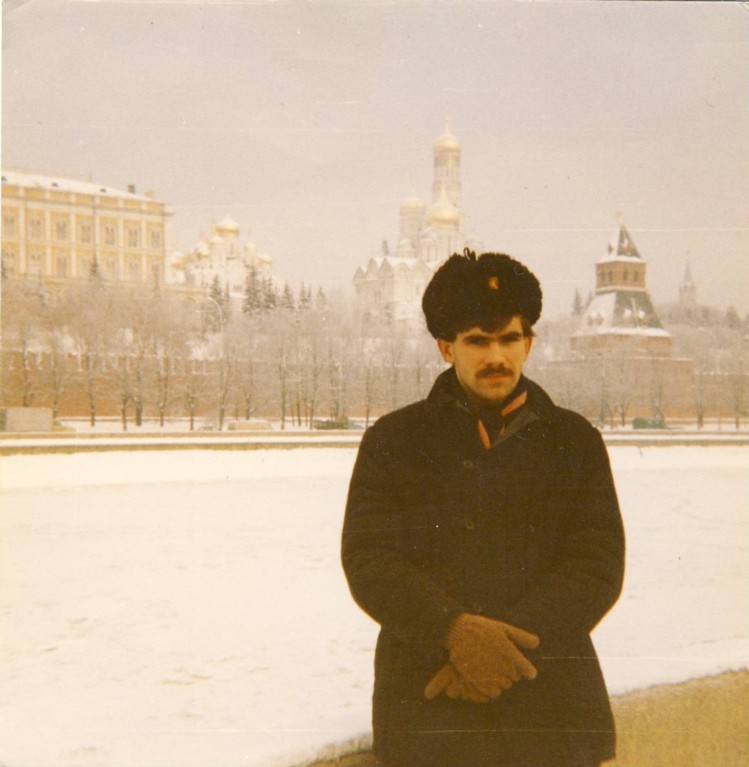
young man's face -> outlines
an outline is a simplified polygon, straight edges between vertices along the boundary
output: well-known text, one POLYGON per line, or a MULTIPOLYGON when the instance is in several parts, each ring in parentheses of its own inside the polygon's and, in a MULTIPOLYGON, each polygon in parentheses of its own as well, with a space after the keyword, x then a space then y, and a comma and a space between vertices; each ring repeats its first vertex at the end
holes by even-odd
POLYGON ((475 405, 499 405, 512 391, 518 383, 525 362, 529 355, 533 340, 532 336, 525 336, 520 316, 513 316, 504 328, 490 333, 475 327, 459 333, 453 341, 438 339, 438 345, 444 360, 454 366, 459 382, 475 405))

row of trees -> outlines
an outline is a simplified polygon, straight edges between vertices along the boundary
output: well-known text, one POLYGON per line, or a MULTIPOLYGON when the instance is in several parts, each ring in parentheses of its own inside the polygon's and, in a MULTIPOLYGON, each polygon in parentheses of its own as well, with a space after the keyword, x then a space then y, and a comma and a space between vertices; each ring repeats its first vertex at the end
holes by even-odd
POLYGON ((168 417, 188 416, 193 427, 198 417, 207 417, 221 429, 227 417, 247 419, 258 416, 280 418, 281 423, 311 426, 319 419, 342 424, 352 411, 366 419, 426 394, 428 384, 440 368, 436 352, 426 338, 412 339, 392 329, 383 335, 382 328, 349 310, 341 301, 330 301, 319 291, 317 299, 255 312, 230 311, 229 304, 210 295, 187 299, 166 293, 136 293, 116 284, 93 281, 75 285, 52 297, 25 282, 8 282, 3 289, 3 404, 49 405, 55 417, 86 412, 93 425, 99 415, 119 414, 124 430, 130 422, 140 425, 146 416, 157 417, 163 425, 168 417))
MULTIPOLYGON (((86 414, 93 425, 101 415, 119 415, 123 429, 155 416, 163 426, 169 418, 187 417, 192 429, 204 420, 222 429, 228 417, 243 420, 258 417, 280 419, 282 427, 344 424, 351 415, 369 421, 376 415, 425 396, 443 365, 427 332, 409 332, 362 315, 341 299, 303 289, 298 300, 246 310, 212 294, 188 297, 165 292, 135 292, 117 284, 89 280, 52 295, 25 281, 6 281, 3 287, 3 405, 50 405, 56 418, 86 414)), ((677 359, 672 360, 619 350, 570 361, 569 338, 574 325, 569 321, 542 322, 529 370, 562 405, 581 411, 600 424, 625 425, 637 414, 661 420, 672 414, 690 415, 701 424, 706 418, 731 415, 737 426, 746 415, 747 385, 745 335, 725 325, 703 328, 686 325, 674 329, 677 359)))
MULTIPOLYGON (((242 313, 248 316, 264 315, 279 310, 287 312, 298 311, 304 312, 314 309, 324 312, 328 306, 328 300, 323 288, 319 286, 314 296, 312 286, 302 283, 296 296, 289 283, 285 283, 281 289, 270 277, 262 277, 254 264, 247 267, 247 272, 241 302, 238 306, 242 313)), ((222 289, 220 278, 216 275, 209 289, 209 296, 220 308, 224 318, 228 320, 236 312, 237 304, 229 295, 228 284, 222 289)))

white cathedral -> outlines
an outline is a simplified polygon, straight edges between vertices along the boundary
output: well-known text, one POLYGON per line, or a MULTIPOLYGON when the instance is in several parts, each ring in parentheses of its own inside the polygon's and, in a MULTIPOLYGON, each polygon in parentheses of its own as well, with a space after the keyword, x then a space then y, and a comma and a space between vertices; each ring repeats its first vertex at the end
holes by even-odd
POLYGON ((266 253, 258 249, 254 242, 250 241, 242 244, 240 238, 240 226, 228 215, 213 225, 213 235, 209 238, 203 236, 186 256, 176 252, 172 255, 168 281, 179 284, 186 284, 207 289, 211 287, 216 279, 221 290, 237 302, 243 298, 248 270, 254 268, 259 282, 269 281, 278 293, 283 289, 284 283, 274 273, 272 267, 272 258, 266 253))
POLYGON ((402 323, 415 324, 421 321, 420 301, 424 291, 435 270, 453 253, 462 253, 465 247, 480 253, 483 248, 482 240, 466 235, 463 230, 463 211, 461 205, 461 181, 460 172, 461 144, 446 125, 444 134, 434 142, 434 175, 431 204, 427 206, 415 196, 405 200, 400 207, 398 243, 397 248, 391 253, 387 243, 383 243, 384 255, 371 258, 365 268, 358 268, 353 280, 359 304, 365 311, 378 318, 386 318, 402 323))

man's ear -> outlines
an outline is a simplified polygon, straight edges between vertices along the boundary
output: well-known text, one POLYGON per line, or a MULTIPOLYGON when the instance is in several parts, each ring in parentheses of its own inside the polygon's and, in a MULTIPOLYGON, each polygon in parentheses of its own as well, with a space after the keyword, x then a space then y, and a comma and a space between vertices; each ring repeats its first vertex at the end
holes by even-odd
POLYGON ((526 361, 529 356, 533 345, 534 340, 534 336, 527 336, 525 337, 526 343, 526 361))
POLYGON ((445 362, 451 365, 454 361, 453 354, 453 342, 451 342, 441 338, 437 338, 437 343, 439 350, 445 362))

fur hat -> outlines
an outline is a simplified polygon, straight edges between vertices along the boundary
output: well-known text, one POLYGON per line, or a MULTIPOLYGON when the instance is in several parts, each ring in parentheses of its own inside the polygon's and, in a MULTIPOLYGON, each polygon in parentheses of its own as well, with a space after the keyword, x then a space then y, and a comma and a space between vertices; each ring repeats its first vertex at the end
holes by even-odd
POLYGON ((438 269, 425 290, 422 303, 428 330, 436 338, 453 340, 458 333, 473 327, 480 327, 485 330, 494 330, 500 321, 519 314, 531 327, 539 318, 542 306, 542 294, 539 282, 533 273, 521 263, 505 254, 485 253, 477 258, 475 252, 465 249, 463 255, 454 254, 438 269))

